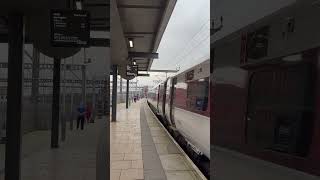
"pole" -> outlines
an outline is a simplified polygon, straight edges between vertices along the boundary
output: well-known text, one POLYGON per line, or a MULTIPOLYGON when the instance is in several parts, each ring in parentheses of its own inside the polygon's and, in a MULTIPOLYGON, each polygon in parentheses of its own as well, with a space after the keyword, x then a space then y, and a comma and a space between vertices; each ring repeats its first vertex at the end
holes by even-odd
POLYGON ((138 79, 136 77, 136 91, 134 95, 134 96, 137 95, 138 91, 138 85, 137 87, 138 79))
POLYGON ((36 128, 39 128, 41 123, 39 122, 38 115, 38 110, 39 86, 39 79, 40 57, 40 53, 34 46, 33 50, 32 67, 32 89, 31 91, 32 95, 31 95, 34 108, 33 112, 33 116, 36 128))
POLYGON ((82 101, 85 105, 86 101, 86 69, 85 65, 82 65, 82 101))
MULTIPOLYGON (((70 94, 70 111, 71 115, 70 124, 70 130, 73 130, 73 117, 74 119, 73 112, 74 112, 73 109, 73 91, 71 83, 70 85, 70 91, 71 89, 70 94)), ((73 67, 74 60, 74 56, 72 56, 72 65, 73 67)))
POLYGON ((64 59, 63 68, 63 97, 62 95, 63 99, 62 98, 63 102, 63 107, 61 115, 61 119, 62 123, 61 124, 61 140, 64 141, 65 141, 66 137, 66 121, 65 117, 66 111, 66 83, 65 78, 66 80, 66 59, 64 59))
POLYGON ((61 59, 57 58, 54 58, 53 80, 53 89, 52 108, 52 118, 51 137, 51 148, 58 148, 59 146, 59 121, 60 101, 60 71, 61 59))
POLYGON ((96 106, 96 86, 95 88, 96 84, 96 78, 94 74, 93 78, 92 91, 92 122, 94 122, 96 114, 96 108, 95 110, 96 106))
POLYGON ((112 70, 113 76, 113 80, 112 85, 113 83, 112 94, 112 119, 111 119, 114 123, 116 120, 117 114, 116 116, 117 110, 117 73, 118 75, 117 70, 117 65, 113 65, 112 68, 113 68, 112 70))
POLYGON ((73 91, 71 86, 70 99, 71 97, 70 102, 70 111, 71 115, 70 124, 70 130, 73 130, 73 117, 74 119, 73 112, 74 114, 73 110, 73 106, 74 96, 73 91))
POLYGON ((104 89, 102 90, 104 105, 104 110, 106 117, 108 123, 110 120, 110 75, 107 75, 104 86, 104 89))
POLYGON ((86 69, 85 65, 86 61, 86 50, 84 47, 84 63, 82 67, 82 100, 85 105, 86 103, 86 69))
POLYGON ((126 109, 128 109, 129 105, 129 80, 127 79, 126 93, 126 109))
POLYGON ((6 144, 5 159, 5 180, 20 180, 21 172, 21 131, 22 100, 22 94, 23 72, 23 61, 24 39, 24 28, 23 15, 19 14, 10 14, 8 20, 8 44, 9 48, 8 57, 8 75, 7 98, 7 119, 6 126, 7 124, 6 136, 7 140, 6 144))
POLYGON ((120 77, 120 103, 123 103, 123 97, 122 94, 123 96, 122 90, 122 86, 123 80, 122 82, 122 77, 120 77))

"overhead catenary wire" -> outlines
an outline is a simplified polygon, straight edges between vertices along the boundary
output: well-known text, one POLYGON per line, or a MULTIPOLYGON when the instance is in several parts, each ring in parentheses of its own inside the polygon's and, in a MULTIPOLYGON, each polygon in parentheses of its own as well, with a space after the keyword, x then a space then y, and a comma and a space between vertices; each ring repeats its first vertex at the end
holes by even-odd
POLYGON ((191 53, 198 47, 205 42, 206 42, 207 39, 210 38, 210 34, 207 36, 205 36, 207 37, 199 42, 198 43, 198 44, 191 49, 186 55, 182 56, 178 62, 177 61, 175 65, 177 65, 183 60, 184 60, 185 57, 189 55, 191 54, 189 53, 191 53))
MULTIPOLYGON (((204 20, 206 21, 202 24, 197 32, 193 34, 188 44, 185 44, 187 45, 183 47, 182 51, 184 51, 188 46, 195 38, 203 29, 206 25, 209 21, 210 23, 210 19, 206 19, 208 20, 204 20)), ((180 53, 176 53, 175 57, 174 58, 175 60, 178 56, 179 58, 180 53)))
POLYGON ((173 63, 175 63, 175 65, 179 64, 183 59, 185 57, 191 53, 194 49, 200 45, 210 37, 210 33, 209 28, 211 27, 208 27, 207 29, 203 29, 208 25, 208 22, 210 26, 210 19, 203 24, 197 33, 194 34, 189 42, 184 48, 174 59, 174 60, 178 59, 178 62, 173 61, 167 66, 172 66, 173 63), (206 33, 208 35, 203 39, 202 39, 195 45, 192 46, 192 44, 196 42, 195 39, 202 31, 202 34, 206 33), (188 49, 190 49, 189 51, 185 51, 188 49))

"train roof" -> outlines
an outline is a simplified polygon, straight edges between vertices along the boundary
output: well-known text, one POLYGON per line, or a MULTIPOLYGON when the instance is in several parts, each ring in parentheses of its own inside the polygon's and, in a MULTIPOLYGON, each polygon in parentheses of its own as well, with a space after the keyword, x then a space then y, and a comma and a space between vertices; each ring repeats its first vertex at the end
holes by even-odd
POLYGON ((206 59, 208 60, 205 60, 202 62, 187 69, 173 76, 169 77, 165 80, 161 82, 156 84, 156 85, 151 88, 154 89, 166 81, 170 78, 173 78, 185 73, 188 72, 198 66, 206 63, 209 61, 210 61, 210 59, 206 59))
POLYGON ((204 64, 211 61, 209 60, 211 59, 209 59, 202 61, 202 62, 191 67, 175 75, 171 77, 168 78, 173 78, 185 73, 190 71, 191 70, 192 70, 196 67, 200 65, 204 64))

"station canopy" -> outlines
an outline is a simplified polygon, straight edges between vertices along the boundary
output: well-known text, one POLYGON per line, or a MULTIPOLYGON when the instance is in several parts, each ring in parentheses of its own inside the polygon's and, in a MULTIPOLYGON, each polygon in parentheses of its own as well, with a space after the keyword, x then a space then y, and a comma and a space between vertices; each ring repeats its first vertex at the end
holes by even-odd
POLYGON ((134 60, 138 66, 138 71, 149 71, 152 64, 153 60, 158 57, 156 53, 161 40, 163 34, 169 21, 171 15, 176 3, 176 0, 117 0, 117 6, 121 22, 123 33, 126 43, 128 50, 128 58, 129 62, 134 60), (133 41, 132 42, 133 47, 130 46, 129 41, 133 41))

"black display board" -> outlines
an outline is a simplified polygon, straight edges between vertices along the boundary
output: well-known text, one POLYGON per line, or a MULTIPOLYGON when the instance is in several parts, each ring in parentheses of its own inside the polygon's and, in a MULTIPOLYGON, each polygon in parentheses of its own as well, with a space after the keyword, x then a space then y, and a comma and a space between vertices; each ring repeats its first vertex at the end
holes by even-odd
POLYGON ((137 76, 138 74, 138 66, 136 65, 127 65, 127 69, 126 74, 128 76, 137 76))
POLYGON ((51 45, 55 47, 88 47, 90 39, 90 22, 89 24, 90 15, 88 11, 78 10, 51 10, 50 14, 51 28, 51 45))

